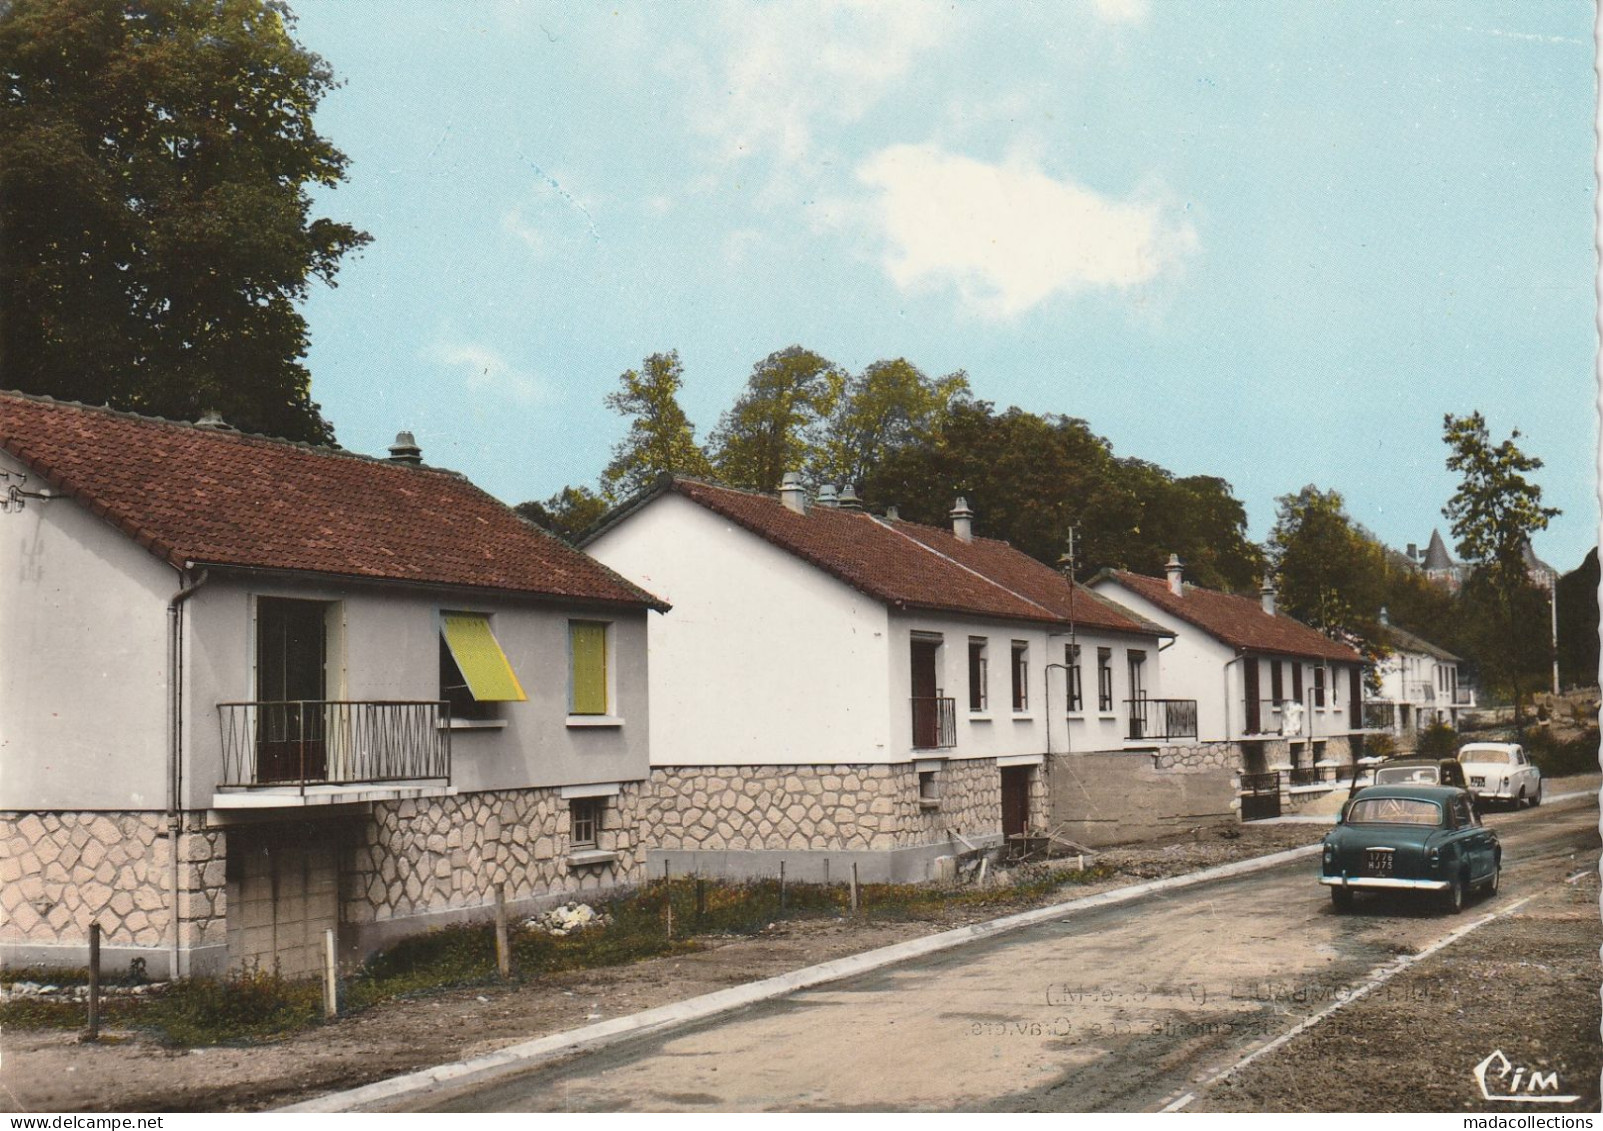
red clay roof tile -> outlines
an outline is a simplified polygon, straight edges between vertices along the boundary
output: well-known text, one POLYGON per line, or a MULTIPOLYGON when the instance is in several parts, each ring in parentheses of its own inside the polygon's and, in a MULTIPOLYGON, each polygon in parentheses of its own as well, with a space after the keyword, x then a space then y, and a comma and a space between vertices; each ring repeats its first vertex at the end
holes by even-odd
POLYGON ((1105 575, 1172 615, 1193 624, 1235 648, 1361 664, 1362 658, 1356 651, 1329 638, 1314 629, 1282 613, 1266 614, 1260 601, 1185 584, 1182 596, 1173 595, 1166 580, 1114 569, 1105 575))
POLYGON ((294 570, 372 579, 493 589, 658 608, 664 604, 582 553, 524 521, 501 503, 455 473, 18 394, 0 392, 0 445, 55 488, 77 500, 158 556, 181 568, 189 564, 294 570))

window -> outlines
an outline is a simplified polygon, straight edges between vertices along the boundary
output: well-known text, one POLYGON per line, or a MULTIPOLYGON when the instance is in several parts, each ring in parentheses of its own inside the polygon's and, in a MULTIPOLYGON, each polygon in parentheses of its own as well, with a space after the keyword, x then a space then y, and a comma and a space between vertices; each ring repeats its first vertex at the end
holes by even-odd
POLYGON ((1112 655, 1111 648, 1097 648, 1098 671, 1098 709, 1102 712, 1112 712, 1114 705, 1112 655))
POLYGON ((1283 662, 1277 659, 1270 661, 1271 683, 1271 698, 1274 706, 1279 706, 1282 702, 1284 697, 1283 674, 1283 662))
POLYGON ((448 702, 453 719, 484 720, 496 718, 497 703, 526 700, 526 695, 490 627, 490 619, 486 614, 444 611, 440 615, 440 698, 448 702))
POLYGON ((936 808, 939 804, 939 786, 936 770, 920 770, 918 774, 918 794, 921 807, 928 808, 936 808))
POLYGON ((1129 698, 1133 701, 1143 701, 1147 698, 1144 675, 1146 652, 1142 650, 1128 650, 1127 655, 1129 682, 1129 698))
POLYGON ((981 712, 987 709, 988 701, 988 672, 987 641, 982 638, 970 638, 968 647, 969 667, 969 711, 974 712, 981 712))
POLYGON ((1322 664, 1313 668, 1314 678, 1314 705, 1321 708, 1326 705, 1325 694, 1325 668, 1322 664))
POLYGON ((1028 711, 1028 643, 1013 640, 1011 650, 1011 677, 1012 709, 1016 712, 1028 711))
POLYGON ((1299 661, 1294 661, 1291 666, 1292 678, 1292 699, 1300 704, 1303 700, 1303 664, 1299 661))
POLYGON ((1067 710, 1071 713, 1083 711, 1083 693, 1080 658, 1080 649, 1078 645, 1065 645, 1065 663, 1067 670, 1067 710))
POLYGON ((606 802, 604 796, 570 799, 570 849, 596 849, 598 845, 598 833, 603 827, 603 818, 606 802))
POLYGON ((570 621, 569 626, 570 648, 570 713, 576 715, 590 715, 603 716, 609 713, 608 625, 602 622, 570 621))

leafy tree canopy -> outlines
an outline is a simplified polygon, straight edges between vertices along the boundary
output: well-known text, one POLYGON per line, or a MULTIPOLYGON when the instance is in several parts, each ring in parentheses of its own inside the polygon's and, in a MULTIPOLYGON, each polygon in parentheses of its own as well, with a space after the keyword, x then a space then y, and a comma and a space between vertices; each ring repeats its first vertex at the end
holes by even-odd
POLYGON ((334 187, 345 177, 346 157, 314 130, 312 115, 335 81, 326 63, 294 42, 289 8, 277 0, 12 0, 0 6, 0 360, 8 385, 28 391, 188 420, 213 407, 240 428, 311 441, 332 441, 332 430, 310 398, 306 325, 297 308, 315 278, 331 285, 341 258, 370 239, 349 225, 312 216, 308 186, 334 187))
POLYGON ((512 509, 522 517, 568 541, 573 542, 606 514, 609 508, 606 500, 585 487, 568 486, 542 502, 531 501, 518 504, 512 509))
POLYGON ((1289 614, 1324 632, 1370 635, 1385 597, 1387 568, 1385 548, 1348 517, 1341 494, 1308 485, 1295 495, 1279 497, 1277 518, 1268 542, 1269 557, 1277 578, 1278 602, 1289 614))
POLYGON ((962 371, 932 380, 904 358, 876 361, 848 380, 827 423, 809 475, 813 482, 860 485, 892 454, 915 444, 929 442, 946 421, 953 405, 968 399, 970 392, 967 376, 962 371))
POLYGON ((763 491, 775 491, 786 471, 805 471, 817 466, 825 446, 824 433, 846 388, 847 376, 838 366, 817 354, 798 345, 773 353, 755 366, 745 388, 733 407, 724 414, 709 441, 719 478, 733 486, 763 491))
POLYGON ((650 485, 658 476, 667 473, 704 476, 712 474, 712 465, 694 438, 694 429, 677 400, 683 381, 682 370, 676 350, 647 357, 640 371, 630 370, 620 375, 620 389, 606 396, 605 405, 621 415, 633 417, 626 437, 614 448, 613 457, 601 475, 602 497, 614 503, 650 485))

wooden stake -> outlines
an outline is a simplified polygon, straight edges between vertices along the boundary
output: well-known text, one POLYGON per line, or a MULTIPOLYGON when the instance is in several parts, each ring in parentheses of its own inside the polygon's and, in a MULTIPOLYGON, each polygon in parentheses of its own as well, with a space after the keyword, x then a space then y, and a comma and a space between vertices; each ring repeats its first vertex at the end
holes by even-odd
POLYGON ((325 959, 324 1002, 325 1018, 331 1020, 337 1016, 337 973, 335 931, 331 928, 325 930, 325 959))
POLYGON ((850 904, 851 910, 854 914, 858 911, 859 905, 859 895, 858 864, 854 861, 852 864, 852 870, 850 888, 850 904))
POLYGON ((779 863, 779 905, 782 911, 786 906, 786 865, 783 859, 779 863))
POLYGON ((89 978, 88 1021, 86 1037, 87 1041, 97 1041, 99 1036, 100 1012, 101 936, 101 928, 98 921, 93 921, 89 928, 89 978))
POLYGON ((701 919, 706 913, 705 880, 699 875, 695 879, 695 906, 696 916, 701 919))
POLYGON ((494 885, 495 901, 495 943, 498 973, 502 981, 509 981, 511 976, 511 958, 508 934, 508 920, 504 889, 504 884, 498 883, 494 885))

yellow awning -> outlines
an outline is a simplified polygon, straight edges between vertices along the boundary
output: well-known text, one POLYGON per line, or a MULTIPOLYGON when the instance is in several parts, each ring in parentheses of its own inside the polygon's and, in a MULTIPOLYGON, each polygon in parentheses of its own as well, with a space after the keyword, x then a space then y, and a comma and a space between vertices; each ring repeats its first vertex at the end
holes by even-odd
POLYGON ((486 616, 477 614, 441 613, 442 629, 447 645, 475 700, 482 702, 501 701, 523 701, 527 698, 510 664, 491 631, 486 616))

